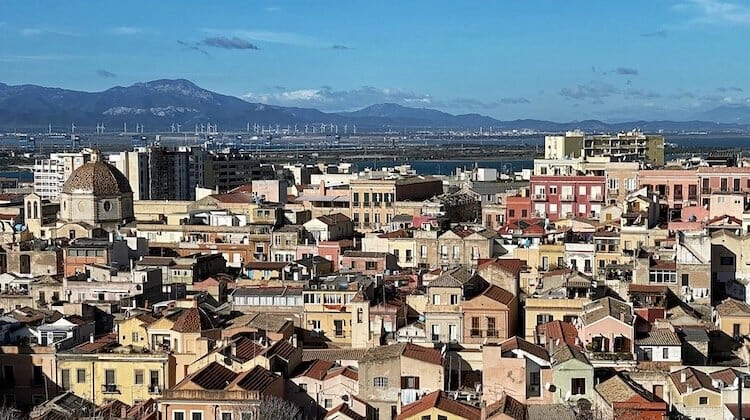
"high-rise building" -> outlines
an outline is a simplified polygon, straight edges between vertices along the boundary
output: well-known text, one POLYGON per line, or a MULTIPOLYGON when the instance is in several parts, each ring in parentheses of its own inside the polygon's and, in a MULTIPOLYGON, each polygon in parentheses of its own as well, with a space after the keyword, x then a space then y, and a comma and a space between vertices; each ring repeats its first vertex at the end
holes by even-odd
POLYGON ((580 131, 572 131, 562 135, 551 135, 545 137, 545 159, 581 158, 586 159, 597 157, 608 157, 611 162, 638 162, 655 166, 662 166, 664 162, 664 137, 660 135, 646 135, 639 131, 620 132, 614 135, 607 134, 587 135, 580 131))
POLYGON ((63 185, 73 171, 91 160, 93 150, 86 148, 78 152, 52 153, 48 159, 42 159, 36 160, 33 168, 34 176, 34 191, 43 200, 57 201, 63 185))

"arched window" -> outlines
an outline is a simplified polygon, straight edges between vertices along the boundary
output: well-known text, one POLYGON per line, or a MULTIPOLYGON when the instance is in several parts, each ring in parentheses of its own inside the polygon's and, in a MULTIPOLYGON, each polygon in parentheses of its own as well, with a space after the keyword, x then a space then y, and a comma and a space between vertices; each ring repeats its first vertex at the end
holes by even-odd
POLYGON ((35 201, 33 204, 33 217, 34 219, 38 219, 39 217, 38 206, 38 202, 35 201))
POLYGON ((30 202, 28 202, 27 205, 26 217, 29 218, 33 217, 32 216, 32 203, 30 202))

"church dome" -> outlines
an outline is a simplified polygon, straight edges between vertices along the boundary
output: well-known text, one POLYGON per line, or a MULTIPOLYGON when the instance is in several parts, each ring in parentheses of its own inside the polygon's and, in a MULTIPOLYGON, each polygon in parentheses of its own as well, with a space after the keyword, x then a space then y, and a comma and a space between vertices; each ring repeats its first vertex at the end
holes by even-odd
POLYGON ((69 194, 77 193, 88 194, 92 194, 96 196, 120 195, 132 192, 128 179, 115 167, 105 162, 98 160, 86 163, 73 171, 70 176, 63 185, 61 192, 69 194))

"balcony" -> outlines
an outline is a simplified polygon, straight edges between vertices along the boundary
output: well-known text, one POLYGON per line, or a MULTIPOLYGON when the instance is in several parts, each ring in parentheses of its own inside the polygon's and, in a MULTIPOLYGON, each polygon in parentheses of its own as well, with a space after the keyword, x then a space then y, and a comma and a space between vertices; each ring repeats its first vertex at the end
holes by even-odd
POLYGON ((150 385, 148 388, 149 395, 150 394, 161 394, 163 388, 157 385, 150 385))
POLYGON ((598 201, 603 201, 603 198, 601 194, 592 194, 590 198, 590 201, 595 201, 600 202, 598 201))
POLYGON ((102 387, 102 392, 106 394, 119 394, 120 392, 117 385, 115 384, 103 384, 102 387))
POLYGON ((564 194, 560 195, 560 200, 566 202, 571 202, 575 200, 575 197, 571 194, 564 194))
POLYGON ((546 194, 534 194, 533 197, 534 200, 546 200, 547 198, 546 194))
POLYGON ((486 333, 487 333, 487 337, 492 338, 497 338, 499 335, 498 330, 494 329, 488 329, 486 333))
POLYGON ((479 329, 471 329, 470 332, 470 336, 473 338, 482 338, 483 335, 481 330, 479 329))

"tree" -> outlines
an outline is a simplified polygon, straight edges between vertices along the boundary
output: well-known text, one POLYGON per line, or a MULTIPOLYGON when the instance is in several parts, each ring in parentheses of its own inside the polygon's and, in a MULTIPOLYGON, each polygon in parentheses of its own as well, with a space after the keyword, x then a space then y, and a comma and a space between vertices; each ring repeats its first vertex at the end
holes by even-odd
POLYGON ((276 397, 270 396, 262 399, 258 409, 258 420, 276 420, 301 419, 302 413, 299 407, 294 404, 293 402, 276 397))

